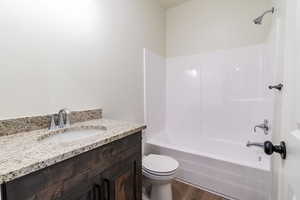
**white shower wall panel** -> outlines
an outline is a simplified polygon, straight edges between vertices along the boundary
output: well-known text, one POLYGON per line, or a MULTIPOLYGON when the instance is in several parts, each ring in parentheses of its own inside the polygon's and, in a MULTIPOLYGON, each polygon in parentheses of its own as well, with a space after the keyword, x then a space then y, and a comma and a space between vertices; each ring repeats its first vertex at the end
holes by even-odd
POLYGON ((180 138, 188 144, 204 137, 214 140, 218 140, 233 143, 244 143, 248 140, 262 141, 268 139, 263 133, 253 134, 253 126, 260 123, 265 119, 272 119, 272 98, 273 93, 269 91, 267 86, 272 83, 273 73, 266 55, 267 46, 262 44, 238 48, 225 50, 190 56, 167 58, 166 121, 166 132, 173 137, 180 138))
POLYGON ((144 92, 145 92, 144 96, 145 106, 145 122, 147 125, 147 137, 152 137, 162 132, 165 128, 166 94, 166 62, 165 58, 147 49, 144 49, 144 83, 145 87, 144 92))

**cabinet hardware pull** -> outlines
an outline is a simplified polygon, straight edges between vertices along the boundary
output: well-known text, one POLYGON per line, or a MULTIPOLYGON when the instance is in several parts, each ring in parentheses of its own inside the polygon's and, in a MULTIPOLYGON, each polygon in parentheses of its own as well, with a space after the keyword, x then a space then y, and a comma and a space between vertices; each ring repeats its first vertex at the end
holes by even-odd
POLYGON ((105 179, 103 181, 104 185, 104 187, 103 185, 104 191, 103 196, 104 196, 103 200, 110 200, 110 187, 109 180, 105 179))
POLYGON ((95 184, 93 190, 94 195, 92 196, 94 196, 93 199, 96 200, 102 200, 101 195, 101 186, 99 184, 95 184))

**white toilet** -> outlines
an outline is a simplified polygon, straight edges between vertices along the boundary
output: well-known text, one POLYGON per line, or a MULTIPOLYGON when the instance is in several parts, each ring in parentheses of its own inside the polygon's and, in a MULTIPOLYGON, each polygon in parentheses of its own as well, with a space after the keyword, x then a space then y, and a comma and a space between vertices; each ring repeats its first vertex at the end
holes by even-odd
POLYGON ((150 155, 144 157, 143 160, 143 176, 149 181, 152 186, 151 195, 151 200, 172 200, 172 197, 171 182, 175 176, 177 170, 179 166, 179 162, 174 159, 170 157, 161 155, 150 154, 150 155))

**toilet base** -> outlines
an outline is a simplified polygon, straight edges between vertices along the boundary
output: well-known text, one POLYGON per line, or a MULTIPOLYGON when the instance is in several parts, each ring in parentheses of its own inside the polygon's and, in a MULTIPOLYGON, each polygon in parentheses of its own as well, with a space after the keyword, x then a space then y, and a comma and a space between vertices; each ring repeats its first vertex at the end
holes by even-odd
POLYGON ((171 183, 166 183, 164 184, 152 184, 151 196, 151 200, 172 200, 172 194, 171 183))
POLYGON ((142 200, 150 200, 146 194, 144 192, 142 195, 142 200))

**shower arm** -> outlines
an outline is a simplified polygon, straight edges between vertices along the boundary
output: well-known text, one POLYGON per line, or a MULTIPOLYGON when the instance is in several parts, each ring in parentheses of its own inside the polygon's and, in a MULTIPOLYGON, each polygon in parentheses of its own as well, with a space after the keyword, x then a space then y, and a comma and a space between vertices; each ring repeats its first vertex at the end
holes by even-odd
POLYGON ((275 12, 275 8, 273 6, 272 9, 266 11, 261 15, 253 20, 255 24, 261 24, 263 19, 266 14, 271 13, 273 14, 275 12))
POLYGON ((262 17, 267 14, 270 13, 274 13, 275 12, 275 8, 273 6, 272 9, 266 11, 259 17, 262 17))

